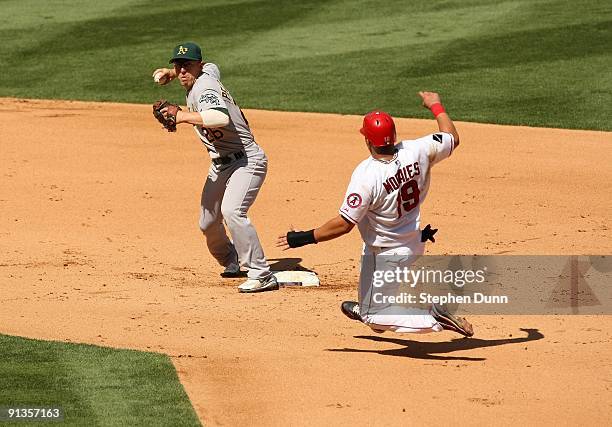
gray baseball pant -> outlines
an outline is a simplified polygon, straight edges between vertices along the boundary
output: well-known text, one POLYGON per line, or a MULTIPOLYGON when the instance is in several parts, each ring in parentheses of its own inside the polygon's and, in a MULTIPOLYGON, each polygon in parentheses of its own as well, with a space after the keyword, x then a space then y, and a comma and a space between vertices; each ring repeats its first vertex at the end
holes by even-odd
POLYGON ((210 252, 220 265, 226 266, 233 262, 240 262, 241 266, 247 269, 249 278, 258 279, 270 276, 270 269, 256 231, 254 227, 247 216, 248 210, 254 202, 267 174, 267 158, 262 150, 254 154, 250 154, 229 164, 219 166, 211 165, 202 193, 199 224, 200 228, 205 236, 207 245, 210 252), (228 238, 223 225, 223 219, 230 233, 233 241, 228 238))

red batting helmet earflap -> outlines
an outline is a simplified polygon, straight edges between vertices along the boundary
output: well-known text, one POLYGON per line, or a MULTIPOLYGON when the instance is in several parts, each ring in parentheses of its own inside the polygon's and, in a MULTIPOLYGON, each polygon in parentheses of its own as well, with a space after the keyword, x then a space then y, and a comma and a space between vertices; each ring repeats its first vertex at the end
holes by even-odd
POLYGON ((375 110, 365 115, 363 121, 363 125, 360 131, 373 146, 379 147, 396 144, 396 131, 394 122, 391 116, 383 111, 375 110))

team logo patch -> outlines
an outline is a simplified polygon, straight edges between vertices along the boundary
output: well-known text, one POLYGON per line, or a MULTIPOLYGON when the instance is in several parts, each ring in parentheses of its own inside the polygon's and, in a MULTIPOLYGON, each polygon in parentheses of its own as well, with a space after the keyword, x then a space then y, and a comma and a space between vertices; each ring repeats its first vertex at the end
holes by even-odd
POLYGON ((187 53, 189 49, 185 47, 183 47, 182 45, 179 47, 178 54, 185 54, 187 53))
POLYGON ((443 142, 443 135, 441 134, 433 134, 432 136, 434 140, 440 143, 441 145, 443 142))
POLYGON ((347 198, 347 202, 348 206, 352 208, 356 208, 360 206, 362 202, 362 198, 359 194, 355 193, 351 193, 347 198))
POLYGON ((213 94, 208 93, 200 96, 199 101, 199 103, 205 103, 213 105, 220 105, 220 101, 218 97, 217 96, 213 94))

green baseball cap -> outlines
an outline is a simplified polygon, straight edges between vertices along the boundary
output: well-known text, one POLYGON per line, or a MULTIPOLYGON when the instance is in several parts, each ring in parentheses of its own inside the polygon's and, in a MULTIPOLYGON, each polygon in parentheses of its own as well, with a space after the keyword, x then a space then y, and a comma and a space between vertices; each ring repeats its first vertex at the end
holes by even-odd
POLYGON ((202 59, 201 48, 196 44, 192 42, 186 42, 176 46, 173 50, 173 56, 169 62, 172 63, 176 60, 181 59, 186 60, 190 60, 201 61, 202 59))

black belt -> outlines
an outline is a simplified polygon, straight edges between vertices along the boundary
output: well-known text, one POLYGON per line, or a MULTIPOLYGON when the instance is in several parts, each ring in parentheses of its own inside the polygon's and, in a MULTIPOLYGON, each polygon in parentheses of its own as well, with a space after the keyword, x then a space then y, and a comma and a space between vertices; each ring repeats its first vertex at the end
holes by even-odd
POLYGON ((212 162, 215 166, 224 165, 228 164, 236 160, 243 158, 245 155, 245 153, 241 151, 239 152, 231 153, 225 156, 217 158, 212 158, 212 162))

